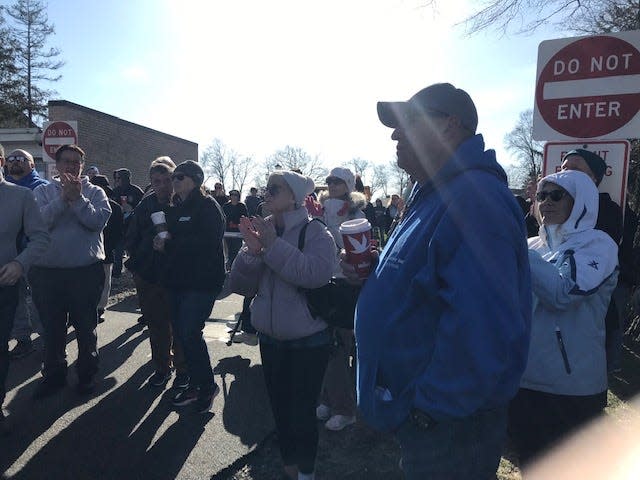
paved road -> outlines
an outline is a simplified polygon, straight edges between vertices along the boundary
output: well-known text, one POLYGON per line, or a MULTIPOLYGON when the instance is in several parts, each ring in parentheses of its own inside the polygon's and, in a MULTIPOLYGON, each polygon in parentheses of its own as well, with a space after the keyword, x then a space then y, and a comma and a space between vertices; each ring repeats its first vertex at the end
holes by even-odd
POLYGON ((51 398, 35 401, 30 398, 40 377, 41 352, 12 363, 8 381, 8 395, 4 405, 11 416, 11 435, 0 439, 0 469, 3 478, 22 479, 209 479, 255 448, 274 428, 262 377, 258 348, 240 344, 226 347, 227 324, 241 309, 241 297, 231 295, 217 301, 205 331, 216 379, 224 392, 215 399, 211 414, 200 415, 186 408, 180 412, 173 411, 169 402, 169 391, 151 387, 146 382, 152 371, 147 330, 137 325, 136 298, 129 297, 110 307, 105 316, 106 322, 98 326, 101 361, 101 370, 96 393, 87 397, 78 396, 73 387, 77 381, 73 364, 77 355, 73 331, 68 336, 69 387, 51 398))

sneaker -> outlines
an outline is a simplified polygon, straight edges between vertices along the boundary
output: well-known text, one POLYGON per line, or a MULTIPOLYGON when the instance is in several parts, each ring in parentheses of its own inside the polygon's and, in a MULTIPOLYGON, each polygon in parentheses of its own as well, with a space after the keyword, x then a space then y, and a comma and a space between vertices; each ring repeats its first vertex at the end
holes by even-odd
POLYGON ((355 423, 357 418, 354 416, 334 415, 325 423, 325 427, 329 430, 336 431, 340 431, 346 427, 355 423))
POLYGON ((205 413, 209 412, 212 406, 214 398, 218 395, 220 391, 220 387, 215 383, 214 389, 212 392, 204 394, 203 393, 199 394, 196 403, 196 411, 199 413, 205 413))
POLYGON ((186 373, 177 373, 175 377, 174 381, 172 385, 172 389, 177 390, 183 390, 188 388, 189 386, 190 380, 190 376, 186 373))
POLYGON ((239 332, 234 335, 233 340, 234 343, 243 343, 248 345, 255 346, 258 344, 258 338, 256 334, 252 334, 244 332, 239 332))
POLYGON ((185 389, 178 392, 174 397, 171 404, 175 407, 181 407, 195 402, 198 400, 199 396, 197 388, 193 387, 190 387, 185 389))
POLYGON ((149 379, 148 382, 151 386, 158 387, 164 387, 172 376, 170 369, 168 372, 164 373, 156 371, 149 379))
POLYGON ((320 404, 316 409, 316 415, 317 419, 323 421, 327 421, 331 416, 331 411, 330 407, 324 404, 320 404))
POLYGON ((33 396, 34 399, 41 399, 50 396, 54 394, 58 391, 66 386, 66 377, 62 377, 43 378, 41 382, 37 386, 33 396))
POLYGON ((9 352, 10 360, 16 360, 25 357, 34 352, 33 342, 30 338, 29 340, 19 340, 12 350, 9 352))

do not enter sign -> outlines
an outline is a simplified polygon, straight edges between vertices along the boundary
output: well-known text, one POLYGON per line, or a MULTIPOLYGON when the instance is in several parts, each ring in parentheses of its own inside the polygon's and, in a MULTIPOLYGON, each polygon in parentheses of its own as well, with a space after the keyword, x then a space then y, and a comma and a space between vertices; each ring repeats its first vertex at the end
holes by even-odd
POLYGON ((43 147, 43 159, 46 161, 55 161, 55 152, 61 145, 70 144, 77 144, 77 121, 55 121, 45 123, 43 127, 42 145, 43 147))
POLYGON ((569 138, 634 138, 638 136, 640 121, 640 32, 628 32, 620 34, 548 41, 540 44, 534 120, 534 139, 547 140, 569 138))

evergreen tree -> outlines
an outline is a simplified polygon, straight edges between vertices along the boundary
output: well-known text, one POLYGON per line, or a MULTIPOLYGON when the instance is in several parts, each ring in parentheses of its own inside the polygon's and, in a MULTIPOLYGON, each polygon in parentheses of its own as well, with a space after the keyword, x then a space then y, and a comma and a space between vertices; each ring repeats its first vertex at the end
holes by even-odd
POLYGON ((0 36, 3 40, 3 44, 0 50, 0 128, 13 127, 20 116, 20 112, 18 107, 22 102, 19 79, 18 74, 19 70, 16 61, 16 46, 11 36, 11 33, 4 17, 2 8, 0 6, 0 36))
POLYGON ((63 61, 57 59, 60 53, 59 49, 51 47, 47 48, 47 38, 54 33, 54 26, 49 22, 46 10, 47 4, 38 0, 18 0, 7 9, 7 13, 14 21, 10 36, 16 47, 16 62, 19 69, 18 75, 23 98, 22 104, 15 105, 27 115, 30 123, 46 114, 47 100, 54 92, 39 86, 42 81, 54 82, 59 80, 62 76, 52 74, 64 65, 63 61))

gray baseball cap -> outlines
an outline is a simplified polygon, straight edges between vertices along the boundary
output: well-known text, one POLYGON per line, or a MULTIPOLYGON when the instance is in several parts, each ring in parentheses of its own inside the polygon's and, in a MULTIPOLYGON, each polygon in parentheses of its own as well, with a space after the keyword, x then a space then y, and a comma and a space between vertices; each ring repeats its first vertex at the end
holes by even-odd
POLYGON ((396 128, 401 124, 403 118, 414 116, 427 115, 431 113, 457 117, 465 128, 475 134, 478 122, 477 111, 473 101, 467 92, 448 83, 438 83, 427 87, 418 92, 407 101, 401 102, 378 102, 377 109, 380 121, 387 127, 396 128))

